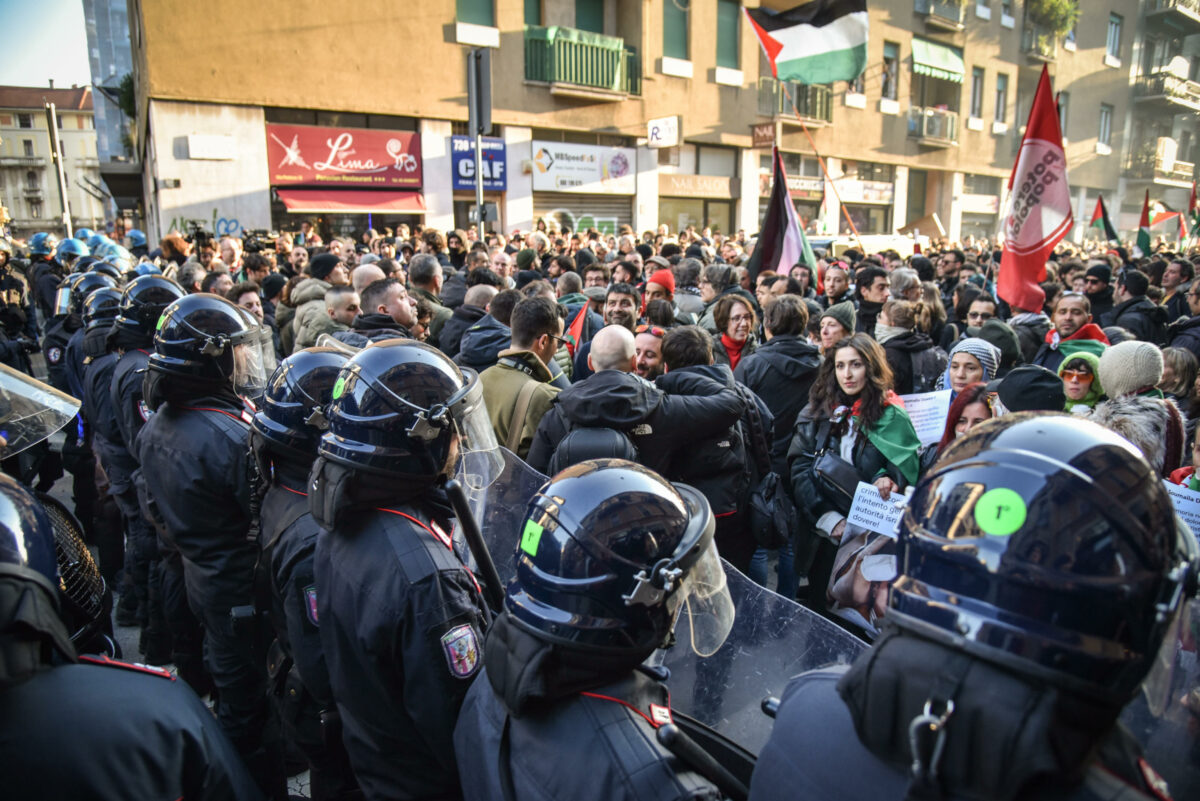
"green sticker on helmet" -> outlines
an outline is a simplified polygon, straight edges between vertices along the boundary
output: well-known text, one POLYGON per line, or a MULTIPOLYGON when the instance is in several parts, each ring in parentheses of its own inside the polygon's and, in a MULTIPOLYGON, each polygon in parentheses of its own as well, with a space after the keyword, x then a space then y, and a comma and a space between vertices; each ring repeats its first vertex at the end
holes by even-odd
POLYGON ((975 504, 974 515, 977 525, 985 534, 993 536, 1008 536, 1016 532, 1024 525, 1027 515, 1027 508, 1024 500, 1020 494, 1009 488, 995 488, 984 493, 975 504))
POLYGON ((541 537, 544 530, 543 526, 532 520, 527 520, 522 535, 520 545, 521 550, 531 556, 536 556, 541 537))
POLYGON ((156 331, 161 331, 162 328, 165 322, 165 313, 158 318, 156 326, 156 331))
POLYGON ((346 381, 344 377, 338 377, 332 391, 332 399, 339 399, 344 393, 346 381))

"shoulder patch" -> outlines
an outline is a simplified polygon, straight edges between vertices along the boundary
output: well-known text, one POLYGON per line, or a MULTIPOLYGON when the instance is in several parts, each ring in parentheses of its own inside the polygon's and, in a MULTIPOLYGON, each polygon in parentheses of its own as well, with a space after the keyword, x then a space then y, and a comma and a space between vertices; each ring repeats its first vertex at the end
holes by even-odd
POLYGON ((149 408, 144 400, 139 399, 137 402, 137 410, 143 421, 148 421, 153 412, 149 408))
POLYGON ((441 643, 451 674, 457 678, 468 678, 474 675, 480 665, 480 658, 479 639, 473 626, 469 624, 462 624, 445 633, 441 638, 441 643))
POLYGON ((49 364, 58 364, 62 360, 63 351, 61 347, 53 346, 46 350, 46 359, 49 364))
POLYGON ((172 681, 176 681, 176 677, 169 670, 139 663, 125 662, 105 656, 91 655, 79 655, 79 661, 83 663, 108 667, 112 667, 147 674, 172 681))
POLYGON ((673 723, 671 711, 669 707, 655 704, 650 704, 651 720, 655 728, 665 725, 673 723))
POLYGON ((305 602, 306 613, 309 620, 314 626, 318 626, 318 618, 317 595, 315 585, 309 585, 303 589, 303 593, 305 602))

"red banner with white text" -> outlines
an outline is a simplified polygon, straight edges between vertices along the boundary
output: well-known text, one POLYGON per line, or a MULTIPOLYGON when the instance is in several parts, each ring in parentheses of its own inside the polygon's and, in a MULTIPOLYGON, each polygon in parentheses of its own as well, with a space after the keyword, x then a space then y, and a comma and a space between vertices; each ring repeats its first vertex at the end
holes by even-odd
POLYGON ((422 168, 419 133, 387 130, 267 124, 267 154, 271 185, 320 185, 365 188, 389 188, 420 189, 422 182, 422 168))

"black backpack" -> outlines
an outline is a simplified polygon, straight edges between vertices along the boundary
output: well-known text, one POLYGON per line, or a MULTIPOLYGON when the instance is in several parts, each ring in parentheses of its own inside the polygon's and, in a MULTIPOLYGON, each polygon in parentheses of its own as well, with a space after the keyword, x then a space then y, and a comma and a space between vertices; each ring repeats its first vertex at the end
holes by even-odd
POLYGON ((770 466, 771 441, 771 422, 763 418, 755 396, 740 383, 735 388, 746 403, 746 412, 739 424, 742 428, 745 445, 751 459, 746 499, 744 506, 748 527, 760 546, 771 550, 781 548, 789 542, 798 525, 797 513, 786 483, 770 466))
POLYGON ((938 379, 944 374, 948 361, 948 354, 940 347, 936 345, 928 349, 910 354, 911 361, 913 393, 917 394, 935 391, 938 379))
POLYGON ((608 427, 584 427, 572 429, 557 446, 549 462, 548 469, 549 475, 553 476, 562 470, 590 459, 611 458, 619 458, 635 462, 639 462, 639 451, 627 433, 608 427))

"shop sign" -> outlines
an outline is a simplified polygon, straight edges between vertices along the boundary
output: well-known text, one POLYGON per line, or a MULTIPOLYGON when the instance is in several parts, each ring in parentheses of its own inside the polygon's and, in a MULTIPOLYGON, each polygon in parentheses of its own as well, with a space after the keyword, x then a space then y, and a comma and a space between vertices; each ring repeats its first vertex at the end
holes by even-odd
POLYGON ((843 203, 864 203, 889 204, 893 201, 894 187, 892 182, 849 179, 843 179, 836 182, 837 191, 843 203))
MULTIPOLYGON (((451 139, 452 173, 453 190, 475 190, 475 146, 473 137, 458 135, 453 135, 451 139)), ((506 191, 506 147, 503 139, 491 137, 482 137, 482 149, 483 186, 486 191, 506 191)))
POLYGON ((533 141, 533 191, 542 191, 590 194, 632 195, 636 193, 636 150, 632 148, 592 146, 538 141, 533 141))
MULTIPOLYGON (((809 200, 822 201, 824 197, 824 179, 795 176, 787 176, 787 183, 789 194, 794 200, 809 200)), ((759 191, 760 197, 770 197, 771 183, 772 177, 769 171, 760 172, 759 181, 759 191)))
POLYGON ((961 208, 964 213, 995 215, 999 213, 1000 200, 998 196, 990 195, 965 194, 961 196, 961 208))
POLYGON ((420 189, 422 183, 422 168, 419 133, 386 130, 267 124, 266 128, 270 184, 275 185, 334 185, 376 188, 420 189))
POLYGON ((664 173, 659 172, 659 196, 678 197, 690 197, 720 199, 729 199, 738 197, 738 183, 735 179, 727 177, 664 173))
POLYGON ((653 149, 673 147, 679 144, 679 134, 680 124, 678 115, 649 120, 647 124, 647 146, 653 149))
POLYGON ((772 122, 766 122, 751 125, 752 148, 769 148, 773 147, 775 141, 776 123, 772 122))

